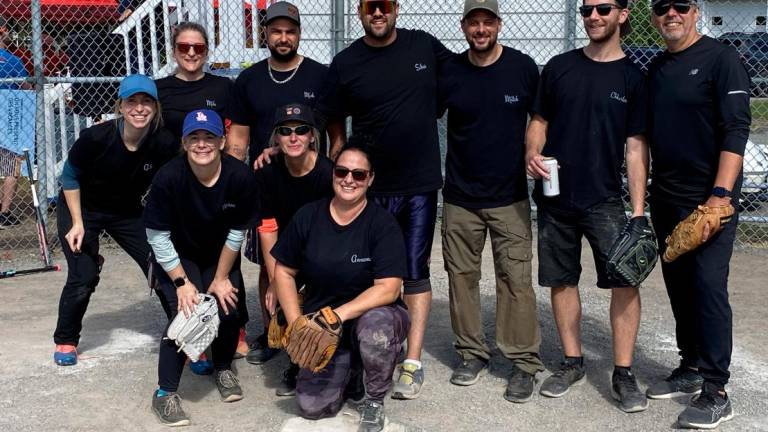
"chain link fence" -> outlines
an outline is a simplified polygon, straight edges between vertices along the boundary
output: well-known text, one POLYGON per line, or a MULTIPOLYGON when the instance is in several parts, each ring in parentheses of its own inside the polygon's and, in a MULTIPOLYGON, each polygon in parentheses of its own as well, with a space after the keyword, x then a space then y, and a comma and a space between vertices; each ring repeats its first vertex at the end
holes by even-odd
MULTIPOLYGON (((6 61, 0 67, 0 171, 3 203, 0 236, 0 269, 32 267, 40 255, 30 180, 34 178, 49 242, 54 251, 58 246, 55 211, 59 174, 69 149, 83 129, 112 116, 118 80, 129 73, 142 72, 159 79, 174 72, 171 38, 174 25, 186 20, 202 23, 211 38, 209 70, 234 79, 242 69, 269 56, 262 33, 265 10, 275 0, 6 0, 0 6, 0 54, 6 61), (34 172, 25 169, 21 156, 28 147, 34 172), (8 59, 21 65, 14 69, 8 68, 8 59)), ((700 0, 700 32, 737 48, 752 79, 752 128, 745 158, 738 245, 768 250, 768 36, 766 29, 768 4, 765 0, 700 0)), ((588 42, 578 10, 580 0, 500 0, 503 25, 499 42, 527 53, 541 66, 558 53, 584 46, 588 42)), ((358 0, 294 0, 302 15, 301 53, 323 63, 329 63, 335 53, 364 34, 357 15, 358 0)), ((429 31, 457 53, 468 47, 460 28, 463 0, 401 0, 398 26, 429 31)), ((651 23, 650 0, 635 0, 631 6, 632 34, 623 40, 625 52, 643 68, 665 47, 651 23)), ((441 142, 445 145, 445 120, 440 120, 441 142)))

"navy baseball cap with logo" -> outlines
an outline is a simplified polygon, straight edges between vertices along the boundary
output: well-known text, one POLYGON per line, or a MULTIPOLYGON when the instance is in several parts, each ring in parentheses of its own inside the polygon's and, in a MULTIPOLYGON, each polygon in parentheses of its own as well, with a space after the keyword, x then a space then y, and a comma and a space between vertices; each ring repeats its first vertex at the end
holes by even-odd
POLYGON ((315 123, 314 116, 311 108, 302 104, 288 104, 277 109, 275 116, 275 127, 288 122, 294 121, 306 124, 314 127, 315 123))
POLYGON ((207 109, 202 109, 189 112, 184 119, 182 131, 183 133, 183 137, 186 137, 195 131, 204 130, 218 137, 224 136, 224 127, 222 119, 215 111, 207 109))
POLYGON ((280 1, 273 4, 267 8, 265 20, 265 26, 275 19, 280 18, 285 18, 294 21, 297 25, 301 26, 299 11, 297 7, 291 3, 286 1, 280 1))
POLYGON ((158 100, 157 88, 154 81, 148 76, 141 74, 131 74, 133 75, 126 76, 120 83, 118 94, 119 98, 126 99, 138 93, 145 93, 154 99, 158 100))

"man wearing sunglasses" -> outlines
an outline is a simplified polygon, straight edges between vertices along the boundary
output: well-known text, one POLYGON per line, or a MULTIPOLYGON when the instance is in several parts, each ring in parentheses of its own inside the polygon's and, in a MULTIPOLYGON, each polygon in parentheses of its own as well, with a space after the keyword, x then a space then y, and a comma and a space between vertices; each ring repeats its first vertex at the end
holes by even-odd
POLYGON ((422 345, 432 298, 429 268, 430 255, 437 212, 437 191, 442 185, 439 145, 436 120, 437 115, 436 100, 437 75, 442 64, 453 55, 433 36, 423 31, 395 28, 400 4, 389 0, 360 0, 357 13, 366 34, 333 58, 318 106, 318 113, 329 122, 328 130, 331 141, 331 154, 335 155, 342 147, 345 138, 343 133, 334 133, 331 124, 342 125, 347 116, 352 118, 352 134, 371 137, 373 144, 369 150, 377 170, 377 179, 368 193, 377 203, 395 215, 404 233, 408 260, 408 272, 404 280, 404 300, 408 307, 411 321, 405 362, 399 368, 399 377, 392 393, 393 398, 413 399, 419 396, 424 374, 420 359, 422 345))
MULTIPOLYGON (((292 103, 300 103, 311 107, 315 105, 321 85, 327 75, 327 67, 307 57, 297 54, 301 37, 301 18, 298 8, 291 3, 282 1, 272 4, 267 10, 265 20, 266 41, 270 52, 270 57, 251 66, 241 72, 234 84, 233 101, 229 116, 232 122, 227 141, 227 152, 242 160, 247 160, 252 166, 264 150, 272 147, 270 141, 277 108, 292 103)), ((266 291, 268 284, 267 272, 259 252, 258 236, 255 230, 250 230, 247 235, 245 254, 251 261, 262 264, 260 269, 259 292, 265 331, 253 343, 245 359, 251 364, 261 364, 269 360, 279 351, 268 347, 266 333, 269 315, 264 307, 266 291)))
POLYGON ((537 179, 551 175, 543 162, 544 156, 555 157, 559 166, 559 196, 544 196, 541 181, 537 180, 533 196, 538 205, 538 233, 539 285, 551 288, 551 303, 565 358, 560 367, 541 384, 540 394, 549 397, 562 397, 573 385, 584 381, 586 372, 580 337, 581 305, 578 286, 581 272, 581 250, 582 236, 588 240, 594 256, 598 287, 611 290, 610 319, 613 336, 613 357, 612 394, 622 411, 637 412, 647 409, 648 401, 639 388, 631 370, 634 348, 640 320, 640 299, 638 287, 624 284, 609 276, 606 267, 609 251, 627 222, 622 197, 622 164, 626 160, 632 218, 644 218, 644 203, 648 166, 648 148, 644 137, 646 118, 646 85, 642 72, 626 57, 621 48, 621 36, 629 32, 627 1, 585 0, 579 10, 590 42, 586 47, 555 56, 543 69, 533 116, 527 130, 527 173, 537 179))
MULTIPOLYGON (((650 64, 648 80, 650 95, 649 141, 652 154, 651 216, 658 235, 660 254, 665 250, 664 240, 678 223, 700 205, 711 207, 737 205, 742 181, 742 160, 750 130, 750 80, 736 50, 698 33, 696 26, 700 13, 698 3, 684 0, 657 0, 652 3, 652 21, 667 45, 667 50, 650 64)), ((727 279, 738 217, 736 213, 720 232, 714 234, 701 246, 670 263, 662 262, 662 271, 675 320, 680 363, 665 380, 648 387, 647 394, 650 398, 665 399, 677 396, 699 394, 677 418, 681 427, 710 429, 733 417, 733 410, 725 388, 730 376, 729 370, 732 348, 732 312, 729 304, 727 279)))
POLYGON ((466 0, 461 24, 469 49, 448 62, 440 73, 439 92, 440 109, 448 109, 448 136, 442 234, 444 260, 449 279, 451 320, 456 339, 454 345, 462 360, 449 379, 455 385, 473 385, 488 369, 491 352, 485 341, 480 310, 481 257, 486 237, 490 233, 496 276, 496 343, 503 355, 514 364, 504 397, 511 402, 527 402, 532 397, 535 374, 544 370, 539 354, 540 337, 536 309, 536 299, 531 280, 532 239, 528 190, 525 169, 525 128, 536 94, 539 72, 533 59, 519 51, 496 43, 502 24, 496 0, 466 0))

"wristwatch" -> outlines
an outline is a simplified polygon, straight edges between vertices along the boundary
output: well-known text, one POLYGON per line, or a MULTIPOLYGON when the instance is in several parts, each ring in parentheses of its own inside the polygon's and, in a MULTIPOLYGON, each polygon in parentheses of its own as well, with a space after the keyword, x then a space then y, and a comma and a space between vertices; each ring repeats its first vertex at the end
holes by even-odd
POLYGON ((178 288, 184 286, 188 280, 188 278, 185 274, 184 276, 173 279, 174 286, 178 288))
POLYGON ((723 187, 717 186, 715 186, 712 191, 712 195, 720 198, 731 197, 732 192, 729 190, 723 187))

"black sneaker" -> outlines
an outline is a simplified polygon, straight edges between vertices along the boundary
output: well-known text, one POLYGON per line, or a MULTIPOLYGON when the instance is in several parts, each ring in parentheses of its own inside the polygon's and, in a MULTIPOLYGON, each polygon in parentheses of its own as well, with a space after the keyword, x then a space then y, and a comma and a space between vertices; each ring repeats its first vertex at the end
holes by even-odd
POLYGON ((181 399, 177 393, 171 393, 161 397, 157 397, 157 392, 155 392, 152 401, 152 410, 162 424, 169 426, 187 426, 191 424, 191 422, 188 416, 181 407, 181 399))
POLYGON ((384 402, 367 399, 363 403, 360 409, 361 414, 358 432, 378 432, 382 431, 385 425, 385 419, 383 403, 384 402))
POLYGON ((662 381, 652 385, 646 390, 646 397, 653 399, 667 399, 680 396, 689 396, 699 394, 704 381, 700 374, 696 371, 686 367, 680 366, 672 371, 670 375, 662 381))
POLYGON ((560 364, 560 368, 556 371, 543 382, 540 389, 540 393, 545 396, 555 398, 560 397, 566 394, 572 385, 582 384, 586 377, 584 365, 575 360, 568 359, 560 364))
POLYGON ((509 378, 506 390, 503 397, 510 402, 519 403, 524 403, 531 400, 535 383, 535 375, 527 373, 516 366, 513 366, 513 372, 509 378))
POLYGON ((471 359, 463 360, 459 366, 453 371, 450 381, 453 385, 467 386, 475 384, 481 376, 485 375, 488 371, 488 362, 482 359, 472 358, 471 359))
POLYGON ((262 334, 251 344, 250 349, 246 355, 246 360, 248 363, 257 365, 262 364, 268 361, 280 352, 280 350, 272 348, 268 346, 266 334, 262 334))
POLYGON ((629 370, 617 370, 615 369, 612 376, 612 381, 611 394, 619 403, 619 408, 626 413, 631 413, 640 412, 646 410, 649 404, 647 398, 639 389, 634 374, 629 370))
POLYGON ((700 395, 692 399, 691 403, 678 417, 678 422, 679 426, 684 428, 707 429, 715 429, 721 422, 731 420, 734 415, 731 402, 727 395, 721 395, 719 392, 720 388, 714 384, 708 382, 703 384, 703 389, 700 395))
POLYGON ((233 402, 241 400, 243 397, 243 393, 239 383, 239 380, 231 370, 227 369, 225 370, 219 370, 215 371, 214 376, 218 390, 219 390, 221 398, 223 402, 233 402))
POLYGON ((10 212, 0 213, 0 226, 7 227, 18 225, 20 224, 20 222, 18 218, 17 218, 9 211, 10 212))
POLYGON ((296 392, 296 387, 297 377, 299 370, 298 366, 292 363, 287 370, 283 371, 283 376, 280 383, 275 391, 276 396, 286 397, 290 396, 294 396, 296 392))

